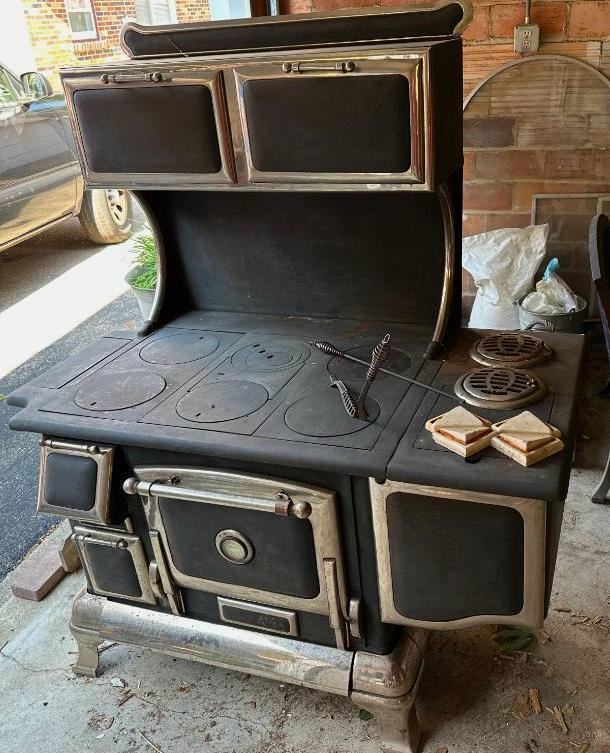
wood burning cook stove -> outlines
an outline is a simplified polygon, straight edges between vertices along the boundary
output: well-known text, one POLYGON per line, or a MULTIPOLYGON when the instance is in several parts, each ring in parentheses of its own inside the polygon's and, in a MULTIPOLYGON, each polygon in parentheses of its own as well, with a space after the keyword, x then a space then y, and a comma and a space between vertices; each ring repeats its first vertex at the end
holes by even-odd
POLYGON ((461 32, 471 19, 471 6, 464 0, 431 5, 156 28, 127 24, 121 38, 132 61, 62 72, 86 183, 91 187, 121 186, 134 192, 149 214, 159 245, 159 282, 150 319, 139 333, 114 332, 13 393, 8 402, 21 407, 11 427, 41 433, 40 510, 69 518, 87 577, 87 589, 75 598, 70 625, 79 649, 75 672, 96 675, 100 641, 112 639, 346 696, 377 715, 384 751, 415 750, 420 735, 414 705, 428 631, 494 623, 539 627, 547 610, 570 467, 576 385, 584 346, 579 335, 479 333, 460 329, 460 229, 462 173, 461 32), (427 419, 455 406, 456 394, 493 422, 514 414, 523 405, 562 431, 567 449, 528 470, 489 449, 472 464, 434 444, 424 427, 427 419), (372 348, 389 331, 362 395, 372 348))

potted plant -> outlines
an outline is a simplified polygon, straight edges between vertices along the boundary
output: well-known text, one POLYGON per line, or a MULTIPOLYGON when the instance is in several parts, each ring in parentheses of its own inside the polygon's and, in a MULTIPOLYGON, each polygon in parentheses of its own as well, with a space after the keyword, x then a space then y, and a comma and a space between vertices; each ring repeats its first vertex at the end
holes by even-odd
POLYGON ((145 320, 148 319, 154 301, 158 270, 157 265, 157 252, 156 241, 152 235, 140 235, 135 239, 132 251, 133 259, 132 265, 125 278, 132 290, 138 303, 142 315, 145 320))

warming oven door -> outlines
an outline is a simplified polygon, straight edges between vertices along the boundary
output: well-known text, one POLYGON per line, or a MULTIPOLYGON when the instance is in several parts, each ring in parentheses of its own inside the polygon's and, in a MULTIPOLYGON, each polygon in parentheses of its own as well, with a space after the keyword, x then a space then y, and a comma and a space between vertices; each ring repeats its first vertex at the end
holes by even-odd
POLYGON ((327 615, 340 647, 347 647, 347 597, 340 543, 335 494, 326 490, 265 477, 202 469, 165 467, 135 467, 136 479, 129 479, 124 485, 127 493, 137 493, 142 500, 157 561, 171 585, 218 594, 219 612, 224 621, 250 625, 292 634, 293 610, 327 615), (267 608, 263 615, 257 604, 267 608))
POLYGON ((250 183, 283 183, 423 184, 426 180, 426 135, 424 127, 427 105, 424 100, 427 59, 425 53, 403 54, 394 56, 389 54, 382 59, 368 59, 364 56, 332 54, 322 57, 299 57, 297 52, 291 59, 238 66, 234 70, 235 93, 243 143, 235 145, 241 162, 245 162, 246 178, 250 183))
POLYGON ((499 496, 386 481, 382 483, 370 480, 382 621, 390 623, 436 629, 452 629, 484 624, 508 624, 536 628, 541 627, 544 615, 545 577, 545 535, 546 507, 544 501, 499 496))
POLYGON ((175 65, 158 64, 145 67, 110 68, 94 71, 64 73, 63 81, 75 131, 82 169, 88 186, 133 188, 185 186, 232 183, 234 179, 233 157, 226 108, 222 72, 214 69, 196 69, 175 65))

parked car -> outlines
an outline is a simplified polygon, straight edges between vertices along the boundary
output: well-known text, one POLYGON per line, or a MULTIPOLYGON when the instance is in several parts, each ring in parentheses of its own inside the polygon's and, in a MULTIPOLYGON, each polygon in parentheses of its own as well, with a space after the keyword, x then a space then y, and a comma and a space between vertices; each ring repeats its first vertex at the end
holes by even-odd
POLYGON ((25 73, 19 78, 0 62, 0 251, 72 216, 77 216, 88 236, 94 243, 105 244, 117 243, 129 238, 132 230, 129 194, 122 190, 85 190, 64 98, 52 92, 49 82, 39 72, 25 73))

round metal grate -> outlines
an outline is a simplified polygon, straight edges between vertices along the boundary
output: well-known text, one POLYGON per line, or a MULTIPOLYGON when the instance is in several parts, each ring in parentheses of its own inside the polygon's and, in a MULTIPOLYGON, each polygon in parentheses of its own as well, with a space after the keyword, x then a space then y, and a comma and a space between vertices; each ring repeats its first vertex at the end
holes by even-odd
POLYGON ((546 386, 534 375, 522 370, 505 368, 481 368, 467 373, 459 379, 455 386, 456 395, 470 404, 480 407, 502 410, 510 410, 528 405, 541 399, 546 393, 546 386))
POLYGON ((525 333, 506 332, 488 335, 475 343, 470 350, 471 357, 476 361, 486 366, 523 367, 532 366, 544 362, 552 357, 552 349, 544 341, 533 335, 525 333))

